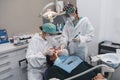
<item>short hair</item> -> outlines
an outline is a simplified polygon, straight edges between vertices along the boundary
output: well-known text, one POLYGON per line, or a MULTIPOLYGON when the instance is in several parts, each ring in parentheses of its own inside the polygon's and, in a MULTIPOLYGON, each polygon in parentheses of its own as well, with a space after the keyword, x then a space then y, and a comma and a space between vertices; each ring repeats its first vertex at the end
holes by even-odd
POLYGON ((77 14, 78 14, 77 9, 73 4, 68 4, 64 6, 63 11, 66 11, 66 14, 70 15, 69 14, 74 12, 77 14))

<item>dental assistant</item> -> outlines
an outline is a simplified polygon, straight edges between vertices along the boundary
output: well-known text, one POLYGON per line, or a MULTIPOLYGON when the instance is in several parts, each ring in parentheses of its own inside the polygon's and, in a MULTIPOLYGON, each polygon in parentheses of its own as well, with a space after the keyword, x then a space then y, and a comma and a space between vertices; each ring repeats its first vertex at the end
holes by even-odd
POLYGON ((92 25, 87 17, 79 17, 77 12, 77 8, 75 7, 71 4, 67 4, 64 8, 63 10, 67 13, 65 15, 67 16, 68 20, 67 20, 63 30, 63 33, 62 33, 64 37, 64 39, 68 48, 69 54, 71 55, 75 55, 79 56, 82 60, 86 60, 84 59, 88 56, 87 55, 88 52, 86 43, 90 42, 90 40, 91 42, 94 36, 94 29, 92 25))
POLYGON ((56 26, 54 24, 50 23, 46 23, 41 26, 43 27, 40 27, 41 31, 41 33, 36 33, 32 38, 28 46, 26 57, 28 62, 28 80, 43 80, 43 75, 46 69, 47 69, 47 64, 45 63, 47 63, 46 59, 46 55, 48 55, 52 53, 49 51, 49 47, 50 49, 52 45, 51 43, 55 41, 52 41, 52 37, 56 34, 56 26))

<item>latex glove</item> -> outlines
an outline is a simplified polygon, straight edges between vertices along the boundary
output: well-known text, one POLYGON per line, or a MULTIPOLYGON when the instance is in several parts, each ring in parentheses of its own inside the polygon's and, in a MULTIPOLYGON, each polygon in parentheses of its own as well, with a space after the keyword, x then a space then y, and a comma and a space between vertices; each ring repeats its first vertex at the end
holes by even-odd
POLYGON ((62 50, 66 47, 64 46, 66 45, 62 44, 61 43, 60 50, 62 50))
POLYGON ((72 41, 75 42, 80 42, 80 38, 78 36, 77 38, 73 38, 72 41))
POLYGON ((58 50, 55 50, 53 54, 53 55, 50 56, 50 60, 53 61, 55 61, 58 57, 58 50))
POLYGON ((91 61, 94 62, 101 60, 100 59, 100 57, 98 56, 91 56, 91 61))
POLYGON ((58 56, 63 55, 69 55, 68 52, 68 50, 66 49, 62 49, 64 50, 59 50, 58 55, 58 56))
POLYGON ((64 53, 64 49, 60 50, 58 50, 58 57, 59 55, 64 53))
POLYGON ((50 56, 53 55, 54 51, 54 49, 53 48, 49 48, 45 53, 45 54, 50 56))

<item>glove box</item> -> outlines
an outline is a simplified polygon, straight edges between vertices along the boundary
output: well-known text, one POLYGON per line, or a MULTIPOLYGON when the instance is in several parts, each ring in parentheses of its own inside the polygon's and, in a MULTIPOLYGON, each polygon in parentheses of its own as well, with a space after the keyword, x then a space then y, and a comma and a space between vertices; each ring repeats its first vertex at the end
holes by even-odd
POLYGON ((0 29, 0 44, 9 42, 7 33, 6 29, 0 29))

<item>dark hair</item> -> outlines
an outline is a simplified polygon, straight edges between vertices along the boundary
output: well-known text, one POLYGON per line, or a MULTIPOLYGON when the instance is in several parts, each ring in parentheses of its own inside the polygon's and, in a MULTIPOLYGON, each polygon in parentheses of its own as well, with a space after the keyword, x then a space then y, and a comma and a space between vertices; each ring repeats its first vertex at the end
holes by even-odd
POLYGON ((39 26, 39 28, 42 32, 42 26, 39 26))
POLYGON ((68 9, 73 8, 73 4, 68 4, 64 6, 63 11, 67 11, 68 9))
MULTIPOLYGON (((67 4, 63 9, 63 11, 66 11, 71 8, 75 8, 75 13, 78 14, 78 12, 77 7, 76 7, 72 4, 67 4)), ((69 17, 69 14, 65 14, 66 17, 69 17)))
POLYGON ((78 9, 76 7, 75 13, 78 14, 78 9))

